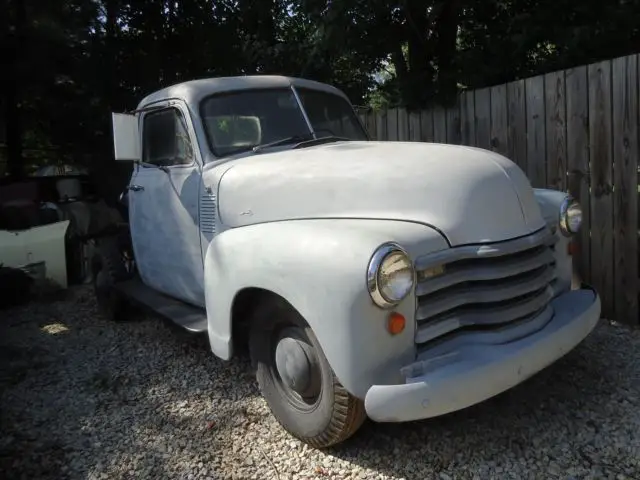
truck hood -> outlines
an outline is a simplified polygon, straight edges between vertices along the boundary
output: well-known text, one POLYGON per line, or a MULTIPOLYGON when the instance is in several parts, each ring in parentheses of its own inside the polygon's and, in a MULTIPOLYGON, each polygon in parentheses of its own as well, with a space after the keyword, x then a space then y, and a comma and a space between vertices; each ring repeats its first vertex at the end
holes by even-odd
POLYGON ((545 224, 531 186, 525 175, 514 163, 497 153, 477 148, 439 144, 408 142, 341 142, 268 153, 234 160, 219 183, 219 207, 222 222, 231 228, 266 222, 300 219, 340 218, 393 219, 424 224, 440 231, 452 246, 473 243, 498 241, 525 235, 542 228, 545 224))

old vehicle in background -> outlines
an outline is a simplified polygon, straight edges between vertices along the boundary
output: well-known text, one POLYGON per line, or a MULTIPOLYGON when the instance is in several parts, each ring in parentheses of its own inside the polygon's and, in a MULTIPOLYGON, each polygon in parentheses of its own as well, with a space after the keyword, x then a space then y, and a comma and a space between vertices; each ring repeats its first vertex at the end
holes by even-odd
POLYGON ((260 389, 276 419, 294 436, 318 448, 343 442, 358 429, 367 416, 377 422, 400 422, 434 417, 475 404, 513 387, 570 351, 588 335, 600 317, 599 295, 587 285, 572 286, 572 240, 581 223, 581 207, 565 192, 533 189, 521 169, 500 154, 475 148, 442 144, 370 141, 345 94, 331 86, 307 80, 274 76, 247 76, 192 81, 165 88, 144 98, 133 113, 113 115, 115 158, 136 163, 126 197, 130 225, 125 234, 101 241, 100 253, 93 262, 98 303, 111 318, 124 321, 129 304, 144 305, 190 331, 207 334, 213 354, 226 361, 246 346, 255 368, 260 389))
MULTIPOLYGON (((91 281, 90 259, 94 254, 92 239, 122 220, 117 211, 105 202, 104 198, 97 192, 91 177, 85 170, 72 165, 58 164, 41 167, 27 176, 19 178, 0 177, 0 267, 22 271, 39 285, 55 289, 61 289, 91 281)), ((15 274, 5 270, 9 274, 0 281, 0 295, 5 297, 6 304, 12 304, 15 274)), ((22 300, 27 301, 30 297, 28 288, 20 288, 22 300)))

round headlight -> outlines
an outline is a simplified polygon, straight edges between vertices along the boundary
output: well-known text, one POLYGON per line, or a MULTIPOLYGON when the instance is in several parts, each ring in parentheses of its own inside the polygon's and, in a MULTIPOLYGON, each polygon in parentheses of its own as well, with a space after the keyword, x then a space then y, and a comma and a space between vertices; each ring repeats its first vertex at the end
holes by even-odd
POLYGON ((579 204, 571 196, 567 196, 564 200, 561 206, 559 223, 561 232, 566 236, 570 236, 577 233, 580 228, 582 221, 582 210, 579 204))
POLYGON ((382 308, 388 308, 396 305, 409 294, 414 285, 415 274, 411 260, 401 247, 393 243, 389 243, 381 246, 375 251, 370 261, 367 276, 368 290, 374 302, 382 308))

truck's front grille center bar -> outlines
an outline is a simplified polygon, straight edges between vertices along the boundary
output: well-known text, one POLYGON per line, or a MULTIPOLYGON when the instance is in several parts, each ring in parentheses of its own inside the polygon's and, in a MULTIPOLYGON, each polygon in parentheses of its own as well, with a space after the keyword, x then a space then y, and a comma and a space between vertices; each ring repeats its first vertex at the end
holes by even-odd
POLYGON ((416 316, 417 322, 416 343, 425 344, 456 331, 499 329, 513 323, 520 323, 523 319, 532 318, 547 307, 554 295, 555 263, 553 248, 556 238, 547 227, 529 236, 509 241, 490 244, 471 245, 453 248, 417 259, 416 264, 418 283, 416 287, 417 303, 416 316))

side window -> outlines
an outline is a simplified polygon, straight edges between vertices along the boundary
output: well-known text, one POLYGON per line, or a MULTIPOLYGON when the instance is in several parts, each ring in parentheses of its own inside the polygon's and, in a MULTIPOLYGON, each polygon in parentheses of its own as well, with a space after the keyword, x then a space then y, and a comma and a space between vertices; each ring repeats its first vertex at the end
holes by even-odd
POLYGON ((163 110, 146 114, 144 118, 143 133, 143 161, 152 164, 166 166, 192 164, 194 155, 185 119, 180 110, 173 108, 168 108, 163 110))

